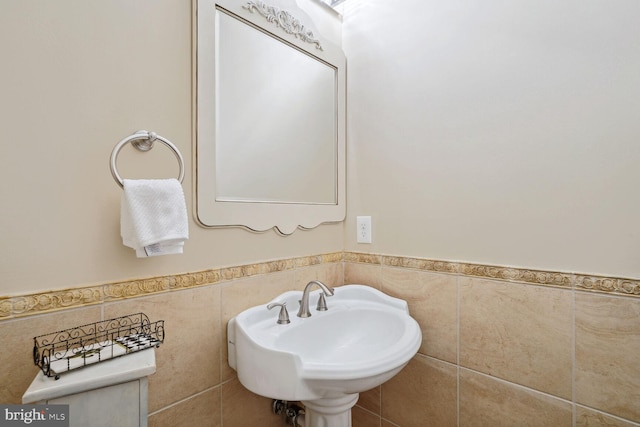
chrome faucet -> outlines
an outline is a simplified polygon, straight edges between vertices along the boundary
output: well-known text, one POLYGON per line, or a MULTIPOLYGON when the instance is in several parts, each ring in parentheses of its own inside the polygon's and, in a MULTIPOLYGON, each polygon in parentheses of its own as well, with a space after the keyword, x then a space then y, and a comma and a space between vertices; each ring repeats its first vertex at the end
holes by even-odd
POLYGON ((302 297, 300 301, 300 306, 299 310, 297 314, 298 317, 306 318, 311 316, 309 309, 309 297, 310 291, 313 285, 317 285, 323 290, 318 301, 317 310, 323 311, 327 310, 325 295, 330 296, 334 295, 334 291, 332 288, 328 287, 321 282, 316 280, 313 280, 308 283, 305 288, 302 297))

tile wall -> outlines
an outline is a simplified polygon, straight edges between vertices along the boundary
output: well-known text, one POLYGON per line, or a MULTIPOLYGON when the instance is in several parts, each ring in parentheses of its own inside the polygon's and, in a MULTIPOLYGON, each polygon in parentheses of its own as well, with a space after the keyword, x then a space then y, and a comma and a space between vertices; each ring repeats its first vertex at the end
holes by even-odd
POLYGON ((282 426, 282 420, 270 414, 271 401, 246 391, 226 363, 226 323, 232 316, 248 307, 266 302, 286 290, 302 289, 309 280, 318 279, 335 286, 344 283, 365 283, 408 301, 411 312, 423 328, 423 343, 417 355, 398 376, 374 390, 363 393, 353 413, 353 427, 496 426, 640 426, 640 287, 637 281, 558 272, 549 272, 349 252, 305 257, 170 276, 149 278, 64 291, 0 298, 0 364, 3 381, 0 391, 0 403, 17 403, 37 372, 31 359, 32 336, 139 311, 143 311, 153 320, 165 319, 166 341, 156 352, 158 370, 149 380, 149 426, 282 426))
POLYGON ((418 353, 402 372, 380 387, 362 394, 354 413, 354 427, 423 426, 545 426, 614 426, 621 427, 640 426, 640 288, 636 280, 445 262, 398 257, 345 253, 345 283, 369 283, 389 294, 407 300, 412 314, 422 326, 423 343, 418 353))
POLYGON ((174 427, 245 426, 280 427, 283 420, 271 413, 271 400, 255 395, 242 387, 227 364, 226 325, 231 317, 249 307, 261 304, 288 290, 302 289, 310 280, 316 279, 335 286, 343 284, 343 253, 333 253, 256 264, 107 284, 80 289, 46 292, 35 295, 0 297, 0 379, 0 403, 20 404, 22 395, 38 372, 32 360, 33 336, 133 313, 144 312, 152 320, 165 320, 165 341, 156 351, 157 372, 149 377, 149 427, 169 426, 174 427))

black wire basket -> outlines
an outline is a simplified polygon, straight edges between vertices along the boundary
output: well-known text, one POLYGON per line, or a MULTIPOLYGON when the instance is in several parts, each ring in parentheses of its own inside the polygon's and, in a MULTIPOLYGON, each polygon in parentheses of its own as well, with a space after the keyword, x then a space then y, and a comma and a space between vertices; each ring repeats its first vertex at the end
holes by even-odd
POLYGON ((48 377, 59 379, 61 374, 150 348, 159 346, 164 340, 164 320, 150 322, 148 317, 142 312, 116 318, 88 324, 64 330, 34 337, 34 345, 33 352, 34 362, 43 372, 48 377))

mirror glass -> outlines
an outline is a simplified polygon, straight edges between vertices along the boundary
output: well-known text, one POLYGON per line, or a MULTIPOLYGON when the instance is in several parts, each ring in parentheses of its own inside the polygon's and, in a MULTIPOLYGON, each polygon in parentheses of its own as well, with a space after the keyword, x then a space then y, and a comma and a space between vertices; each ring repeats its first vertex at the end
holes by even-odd
POLYGON ((215 68, 216 120, 216 155, 215 196, 217 201, 307 203, 336 203, 337 156, 336 95, 336 71, 334 67, 218 9, 216 15, 216 59, 215 68))
POLYGON ((197 0, 196 62, 195 66, 196 90, 196 220, 205 227, 240 226, 255 231, 274 229, 281 234, 290 234, 298 228, 313 228, 324 222, 343 221, 346 213, 345 180, 345 59, 342 50, 319 36, 312 26, 312 21, 294 0, 247 0, 197 0))

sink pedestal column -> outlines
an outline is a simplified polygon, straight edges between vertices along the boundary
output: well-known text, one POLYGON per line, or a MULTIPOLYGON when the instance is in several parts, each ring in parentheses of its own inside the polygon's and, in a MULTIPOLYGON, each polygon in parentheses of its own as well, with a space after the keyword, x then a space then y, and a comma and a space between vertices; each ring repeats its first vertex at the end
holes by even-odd
POLYGON ((351 414, 351 409, 356 403, 359 397, 358 393, 351 394, 336 398, 328 398, 309 401, 301 401, 305 406, 305 421, 306 427, 352 427, 351 414))

